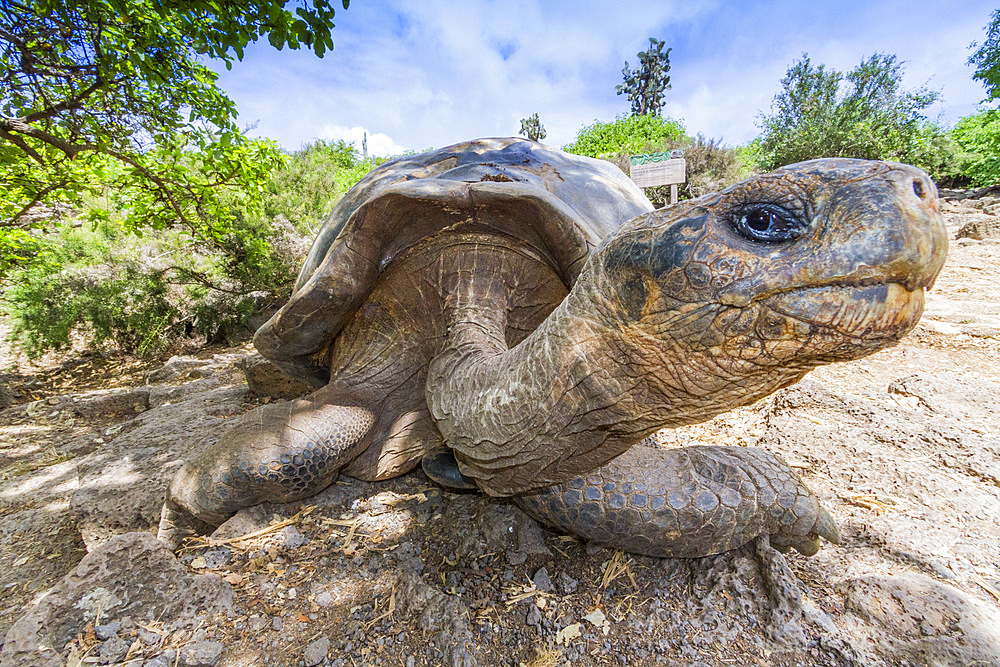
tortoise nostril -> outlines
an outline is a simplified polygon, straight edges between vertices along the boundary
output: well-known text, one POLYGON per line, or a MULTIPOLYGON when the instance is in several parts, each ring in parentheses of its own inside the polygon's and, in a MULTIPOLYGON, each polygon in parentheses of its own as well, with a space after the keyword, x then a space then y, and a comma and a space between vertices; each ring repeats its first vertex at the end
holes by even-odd
POLYGON ((927 193, 924 185, 921 179, 915 178, 913 181, 913 190, 917 197, 922 199, 926 198, 927 193))

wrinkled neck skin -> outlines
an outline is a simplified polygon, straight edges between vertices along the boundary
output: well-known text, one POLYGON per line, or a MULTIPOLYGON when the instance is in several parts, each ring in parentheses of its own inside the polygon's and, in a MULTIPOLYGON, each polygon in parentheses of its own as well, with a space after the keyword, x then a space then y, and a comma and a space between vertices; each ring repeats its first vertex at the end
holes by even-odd
POLYGON ((504 342, 505 306, 494 295, 468 301, 452 311, 447 348, 430 365, 426 396, 432 415, 464 474, 475 478, 480 488, 493 495, 510 495, 542 488, 599 467, 658 429, 703 421, 722 412, 753 401, 795 381, 820 362, 796 364, 780 348, 739 333, 741 327, 749 332, 762 313, 759 306, 736 308, 715 303, 695 306, 679 303, 661 313, 644 313, 641 324, 622 316, 605 281, 599 258, 592 255, 571 293, 530 336, 509 350, 504 342))

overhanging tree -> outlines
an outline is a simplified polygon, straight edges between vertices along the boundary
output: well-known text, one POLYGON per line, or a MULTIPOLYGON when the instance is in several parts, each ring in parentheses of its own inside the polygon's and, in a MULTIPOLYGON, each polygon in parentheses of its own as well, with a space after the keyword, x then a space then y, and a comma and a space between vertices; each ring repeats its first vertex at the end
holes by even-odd
POLYGON ((630 102, 633 115, 649 115, 658 116, 665 102, 663 93, 671 88, 668 72, 670 68, 669 55, 671 48, 664 49, 665 43, 660 40, 650 37, 650 48, 637 54, 639 61, 637 69, 630 70, 627 60, 622 71, 623 83, 615 87, 618 95, 626 94, 630 102))
POLYGON ((977 67, 972 79, 981 81, 987 92, 986 102, 1000 99, 1000 8, 993 12, 990 22, 985 26, 986 34, 986 40, 980 45, 973 43, 972 48, 978 47, 969 59, 968 63, 977 67))
POLYGON ((269 171, 283 161, 273 143, 249 140, 237 127, 235 105, 216 85, 217 75, 205 65, 204 58, 219 59, 230 68, 248 44, 266 35, 273 47, 311 48, 319 57, 332 48, 333 6, 325 0, 291 3, 280 0, 234 3, 207 0, 0 0, 0 272, 29 255, 34 241, 29 229, 45 224, 45 216, 31 216, 33 209, 57 203, 78 204, 83 196, 111 182, 128 212, 123 223, 132 230, 183 225, 203 241, 220 242, 232 233, 233 214, 226 193, 239 192, 248 207, 258 205, 269 171))

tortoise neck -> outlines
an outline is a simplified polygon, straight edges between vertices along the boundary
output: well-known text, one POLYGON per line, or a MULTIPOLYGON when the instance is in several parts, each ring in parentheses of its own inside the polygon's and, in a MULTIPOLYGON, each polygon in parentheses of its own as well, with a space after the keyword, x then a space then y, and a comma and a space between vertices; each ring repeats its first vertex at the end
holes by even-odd
POLYGON ((657 426, 643 423, 633 401, 623 393, 617 367, 607 359, 608 336, 586 288, 579 283, 531 335, 509 350, 504 340, 505 309, 476 304, 452 314, 446 349, 430 363, 426 392, 427 404, 447 444, 453 449, 463 473, 476 479, 482 489, 494 495, 509 495, 558 482, 579 470, 594 468, 628 448, 657 426))

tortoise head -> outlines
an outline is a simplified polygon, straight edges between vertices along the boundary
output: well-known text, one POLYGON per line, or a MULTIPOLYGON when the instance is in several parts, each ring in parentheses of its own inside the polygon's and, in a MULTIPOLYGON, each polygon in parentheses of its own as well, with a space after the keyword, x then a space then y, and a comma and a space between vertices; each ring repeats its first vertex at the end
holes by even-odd
POLYGON ((724 191, 647 214, 623 224, 592 257, 589 267, 601 313, 625 342, 646 357, 676 359, 679 353, 708 356, 737 376, 751 371, 733 366, 810 368, 822 363, 861 357, 894 343, 915 326, 923 310, 924 291, 932 285, 945 260, 947 241, 934 184, 924 172, 908 165, 848 159, 822 159, 792 165, 740 183, 724 191))

